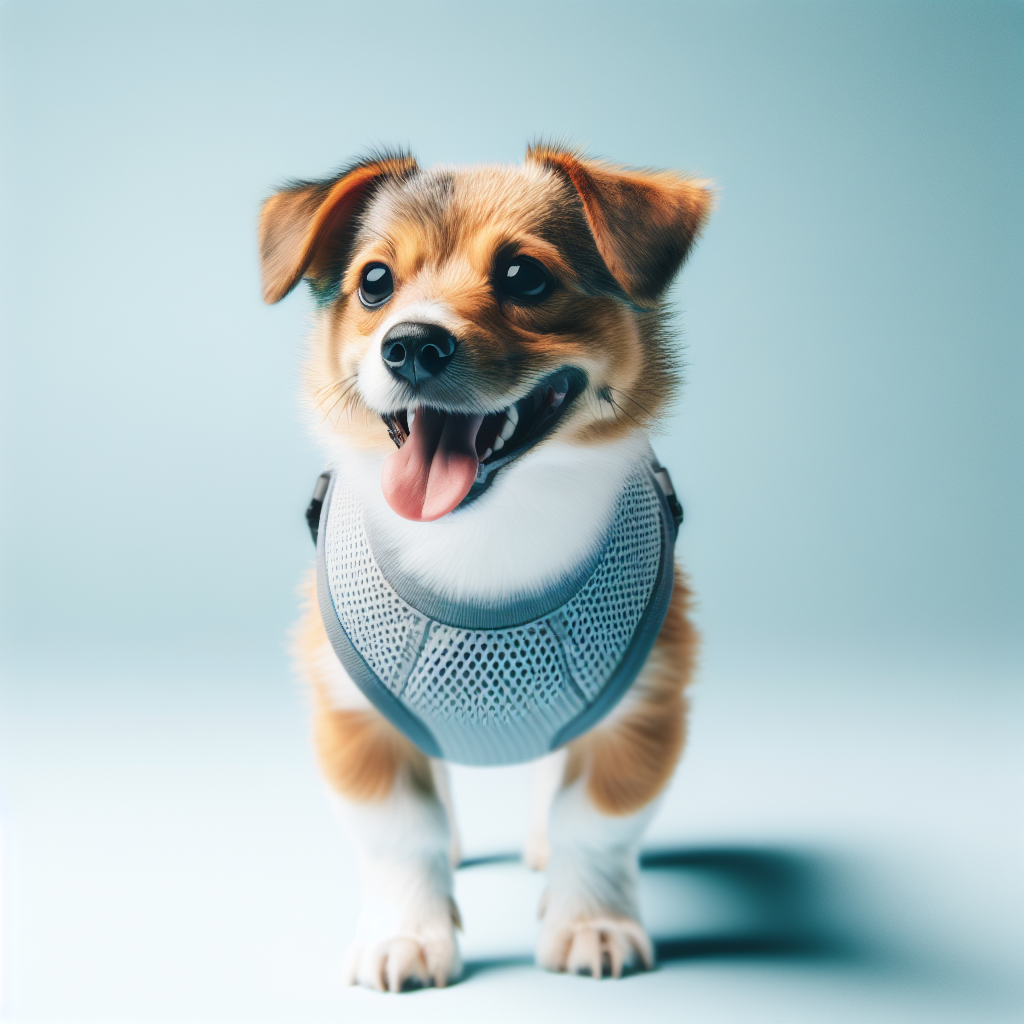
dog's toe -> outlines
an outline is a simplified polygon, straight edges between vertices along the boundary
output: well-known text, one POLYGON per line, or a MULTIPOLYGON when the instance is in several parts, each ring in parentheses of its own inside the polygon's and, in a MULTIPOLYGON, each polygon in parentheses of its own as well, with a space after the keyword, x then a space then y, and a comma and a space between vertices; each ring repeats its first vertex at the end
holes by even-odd
POLYGON ((430 985, 442 987, 457 979, 461 971, 461 963, 453 931, 439 930, 421 933, 396 935, 382 941, 365 944, 353 944, 346 956, 343 972, 344 983, 393 993, 404 992, 430 985))
POLYGON ((652 968, 654 960, 652 943, 645 930, 637 921, 624 918, 593 918, 544 929, 537 955, 538 964, 548 970, 587 975, 597 979, 607 976, 617 978, 632 970, 652 968))
POLYGON ((397 938, 390 943, 385 965, 385 975, 388 991, 395 993, 426 984, 428 980, 427 966, 423 951, 418 942, 411 938, 397 938))

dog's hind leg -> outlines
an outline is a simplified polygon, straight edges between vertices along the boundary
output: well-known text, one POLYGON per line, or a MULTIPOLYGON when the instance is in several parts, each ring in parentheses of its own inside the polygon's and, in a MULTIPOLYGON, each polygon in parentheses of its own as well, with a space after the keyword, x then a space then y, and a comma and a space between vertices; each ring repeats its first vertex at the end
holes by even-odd
POLYGON ((670 609, 651 655, 627 696, 599 727, 571 744, 563 784, 552 804, 549 827, 550 857, 547 867, 548 883, 542 906, 543 925, 537 951, 538 964, 548 969, 617 977, 629 967, 652 967, 653 947, 639 919, 636 888, 640 839, 655 810, 657 800, 672 774, 685 742, 685 689, 692 673, 698 637, 686 617, 688 594, 683 578, 678 575, 670 609))
POLYGON ((551 808, 555 797, 562 785, 568 753, 567 749, 563 748, 537 761, 533 766, 533 772, 529 822, 526 842, 523 851, 523 861, 530 869, 538 871, 545 869, 550 856, 550 844, 548 836, 548 827, 551 808))
POLYGON ((297 660, 313 691, 315 744, 322 770, 336 796, 339 810, 359 857, 363 905, 355 937, 347 953, 344 968, 346 982, 394 992, 430 983, 441 987, 462 973, 455 931, 460 919, 453 897, 452 828, 429 759, 391 726, 370 704, 345 674, 326 637, 313 594, 296 638, 297 660))
POLYGON ((430 763, 433 784, 438 797, 446 812, 450 831, 449 858, 452 868, 457 868, 461 860, 461 844, 451 791, 450 779, 447 766, 443 760, 431 758, 430 763))

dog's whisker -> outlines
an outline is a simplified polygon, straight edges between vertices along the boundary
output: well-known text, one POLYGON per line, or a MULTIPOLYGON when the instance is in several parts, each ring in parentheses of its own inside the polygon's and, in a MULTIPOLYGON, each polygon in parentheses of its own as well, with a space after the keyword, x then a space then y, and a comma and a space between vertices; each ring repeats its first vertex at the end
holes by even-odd
POLYGON ((631 395, 625 391, 610 385, 608 385, 608 390, 617 393, 637 407, 649 416, 653 417, 655 415, 631 395))
POLYGON ((326 399, 333 393, 345 385, 357 379, 357 375, 353 374, 339 380, 328 383, 313 393, 313 400, 317 403, 326 399))
POLYGON ((338 396, 328 409, 324 413, 318 428, 323 427, 339 403, 345 403, 342 407, 342 413, 351 403, 347 400, 355 388, 358 381, 356 377, 348 378, 351 382, 338 396))
POLYGON ((613 399, 609 398, 610 404, 617 410, 622 412, 626 416, 639 426, 643 427, 643 424, 616 402, 613 399))

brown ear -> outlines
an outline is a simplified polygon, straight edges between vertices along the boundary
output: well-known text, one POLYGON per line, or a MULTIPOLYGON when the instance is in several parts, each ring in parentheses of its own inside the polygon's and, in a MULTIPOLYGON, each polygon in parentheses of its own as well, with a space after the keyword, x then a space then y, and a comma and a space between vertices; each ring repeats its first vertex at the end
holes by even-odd
POLYGON ((645 307, 659 300, 681 266, 710 211, 713 199, 708 182, 690 179, 671 171, 625 169, 602 162, 582 159, 578 154, 537 145, 528 149, 527 160, 553 169, 576 188, 593 237, 607 268, 632 301, 645 307))
POLYGON ((386 178, 404 178, 417 170, 416 160, 408 154, 387 155, 364 160, 328 180, 296 182, 272 196, 265 202, 260 216, 259 235, 263 297, 267 303, 276 303, 289 293, 314 264, 322 266, 332 261, 324 254, 345 230, 374 189, 386 178))

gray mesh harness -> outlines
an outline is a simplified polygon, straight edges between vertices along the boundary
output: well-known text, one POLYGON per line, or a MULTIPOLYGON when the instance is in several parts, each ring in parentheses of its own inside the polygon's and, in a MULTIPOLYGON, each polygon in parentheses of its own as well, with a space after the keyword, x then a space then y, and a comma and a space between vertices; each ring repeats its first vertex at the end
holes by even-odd
POLYGON ((323 499, 317 539, 319 606, 331 644, 349 676, 382 714, 428 755, 471 765, 495 765, 521 762, 544 756, 595 725, 614 707, 641 669, 665 618, 673 586, 675 537, 682 514, 666 471, 655 462, 628 477, 602 540, 581 566, 546 588, 492 605, 446 601, 403 574, 380 540, 369 532, 354 494, 334 475, 323 499))

